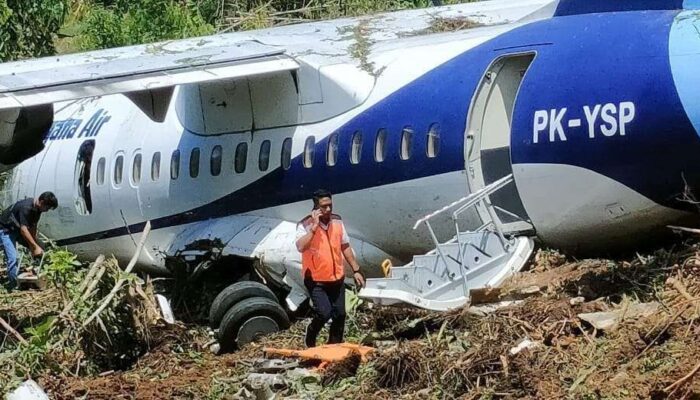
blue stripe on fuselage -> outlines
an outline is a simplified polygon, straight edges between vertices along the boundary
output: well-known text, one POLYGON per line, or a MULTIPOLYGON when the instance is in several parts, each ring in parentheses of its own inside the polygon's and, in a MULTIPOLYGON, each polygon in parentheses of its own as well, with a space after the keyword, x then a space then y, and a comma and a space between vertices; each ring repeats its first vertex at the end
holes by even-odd
MULTIPOLYGON (((484 72, 494 60, 505 54, 537 51, 537 56, 527 76, 517 103, 513 121, 514 146, 512 154, 514 163, 559 163, 582 166, 612 178, 659 202, 668 203, 670 193, 675 193, 685 164, 675 163, 657 150, 660 146, 686 154, 699 151, 697 136, 687 137, 693 130, 685 115, 656 111, 682 108, 673 88, 668 61, 668 32, 675 12, 638 12, 562 17, 533 23, 514 30, 460 55, 405 86, 351 120, 335 132, 341 136, 338 164, 332 168, 325 165, 327 140, 316 143, 316 163, 312 169, 303 168, 301 157, 295 158, 289 171, 278 169, 247 186, 218 200, 185 212, 152 220, 154 229, 243 213, 309 199, 315 188, 324 187, 335 193, 344 193, 464 169, 464 134, 467 111, 474 92, 484 72), (571 141, 536 147, 531 144, 533 110, 618 101, 639 101, 634 128, 624 139, 614 138, 606 142, 571 141), (425 156, 426 132, 431 123, 440 123, 442 144, 439 158, 429 159, 425 156), (398 154, 401 131, 404 126, 412 126, 415 132, 414 156, 409 160, 400 160, 398 154), (389 130, 388 159, 380 164, 373 161, 375 134, 381 127, 389 130), (357 166, 349 163, 352 133, 363 131, 362 161, 357 166), (663 183, 670 171, 673 183, 663 183), (634 86, 639 81, 648 82, 650 86, 634 86)), ((60 244, 69 244, 129 234, 126 227, 63 240, 60 244)), ((142 230, 143 223, 128 227, 131 232, 142 230)), ((191 143, 192 139, 185 135, 183 142, 191 143)))

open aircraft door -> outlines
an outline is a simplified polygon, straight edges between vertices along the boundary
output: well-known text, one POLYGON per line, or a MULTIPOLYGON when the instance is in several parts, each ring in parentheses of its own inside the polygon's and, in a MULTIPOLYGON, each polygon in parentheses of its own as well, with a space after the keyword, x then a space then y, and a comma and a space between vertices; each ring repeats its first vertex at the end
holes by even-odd
MULTIPOLYGON (((513 173, 511 158, 511 136, 513 112, 520 87, 535 56, 535 52, 526 52, 498 57, 489 67, 484 74, 472 101, 468 117, 468 122, 465 140, 465 158, 469 191, 473 193, 513 173)), ((505 233, 533 233, 534 228, 520 199, 515 181, 489 196, 505 233)), ((476 207, 483 223, 491 220, 488 211, 483 207, 476 207)))

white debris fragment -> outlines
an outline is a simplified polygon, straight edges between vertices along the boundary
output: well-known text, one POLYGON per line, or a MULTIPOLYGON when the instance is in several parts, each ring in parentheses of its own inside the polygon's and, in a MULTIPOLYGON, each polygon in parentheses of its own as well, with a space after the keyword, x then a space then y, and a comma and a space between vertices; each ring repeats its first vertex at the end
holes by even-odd
POLYGON ((34 381, 30 379, 22 383, 16 390, 11 393, 7 395, 6 400, 49 400, 48 396, 38 384, 34 381))
POLYGON ((518 301, 505 301, 497 303, 485 304, 474 306, 470 306, 467 310, 468 313, 473 314, 479 316, 484 316, 495 312, 500 309, 522 303, 524 301, 520 300, 518 301))
POLYGON ((526 349, 534 348, 539 346, 541 344, 538 342, 533 341, 528 338, 526 338, 519 342, 521 343, 510 349, 510 353, 511 355, 515 355, 526 349))
POLYGON ((160 294, 156 294, 155 296, 158 302, 161 312, 163 318, 167 323, 171 324, 175 324, 175 317, 169 302, 167 298, 160 294))
POLYGON ((578 317, 582 320, 588 323, 598 330, 612 330, 616 328, 623 319, 627 319, 641 317, 647 317, 657 312, 661 305, 657 302, 652 302, 650 303, 642 303, 629 305, 628 307, 613 311, 607 312, 586 313, 578 314, 578 317))
POLYGON ((570 305, 574 306, 585 302, 585 298, 580 296, 581 297, 577 297, 570 299, 570 305))

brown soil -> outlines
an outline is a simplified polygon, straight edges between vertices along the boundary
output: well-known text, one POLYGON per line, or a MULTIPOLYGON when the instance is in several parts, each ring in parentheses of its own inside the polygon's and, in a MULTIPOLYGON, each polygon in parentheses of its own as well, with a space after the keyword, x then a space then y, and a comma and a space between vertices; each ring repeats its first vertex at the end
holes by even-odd
MULTIPOLYGON (((688 243, 673 250, 660 250, 652 255, 619 261, 603 260, 572 261, 552 252, 539 252, 529 271, 518 275, 504 286, 504 292, 535 286, 541 289, 535 296, 486 316, 474 315, 466 309, 440 314, 418 310, 364 306, 352 319, 365 343, 375 343, 379 349, 367 364, 357 365, 356 360, 326 371, 323 392, 312 397, 349 399, 388 398, 541 399, 545 398, 608 399, 681 399, 700 398, 700 382, 692 373, 700 364, 700 323, 700 247, 688 243), (581 313, 625 309, 630 303, 657 301, 662 306, 648 318, 626 318, 614 330, 598 331, 577 317, 581 313), (510 351, 526 339, 535 344, 517 353, 510 351)), ((93 399, 191 399, 231 397, 240 387, 253 360, 264 357, 263 347, 302 348, 301 338, 305 324, 302 320, 286 331, 247 346, 236 353, 219 356, 211 354, 204 346, 212 340, 205 328, 180 325, 157 329, 153 334, 151 350, 127 370, 88 376, 79 371, 46 374, 38 379, 54 399, 88 398, 93 399)), ((291 388, 284 394, 295 394, 291 388)))

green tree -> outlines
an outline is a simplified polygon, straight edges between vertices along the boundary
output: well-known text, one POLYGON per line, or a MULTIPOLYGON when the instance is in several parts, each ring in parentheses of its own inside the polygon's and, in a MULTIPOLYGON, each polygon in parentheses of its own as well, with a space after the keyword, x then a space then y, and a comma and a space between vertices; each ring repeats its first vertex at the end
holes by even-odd
POLYGON ((68 8, 67 0, 0 0, 0 23, 2 27, 0 31, 0 61, 9 61, 24 58, 45 56, 54 54, 55 50, 53 41, 56 33, 64 21, 68 8))
POLYGON ((116 0, 108 0, 94 3, 87 13, 86 19, 81 25, 79 45, 81 50, 90 50, 115 47, 153 42, 163 40, 184 38, 209 34, 214 32, 214 26, 206 22, 197 7, 193 7, 190 3, 171 0, 138 0, 134 1, 116 0))

